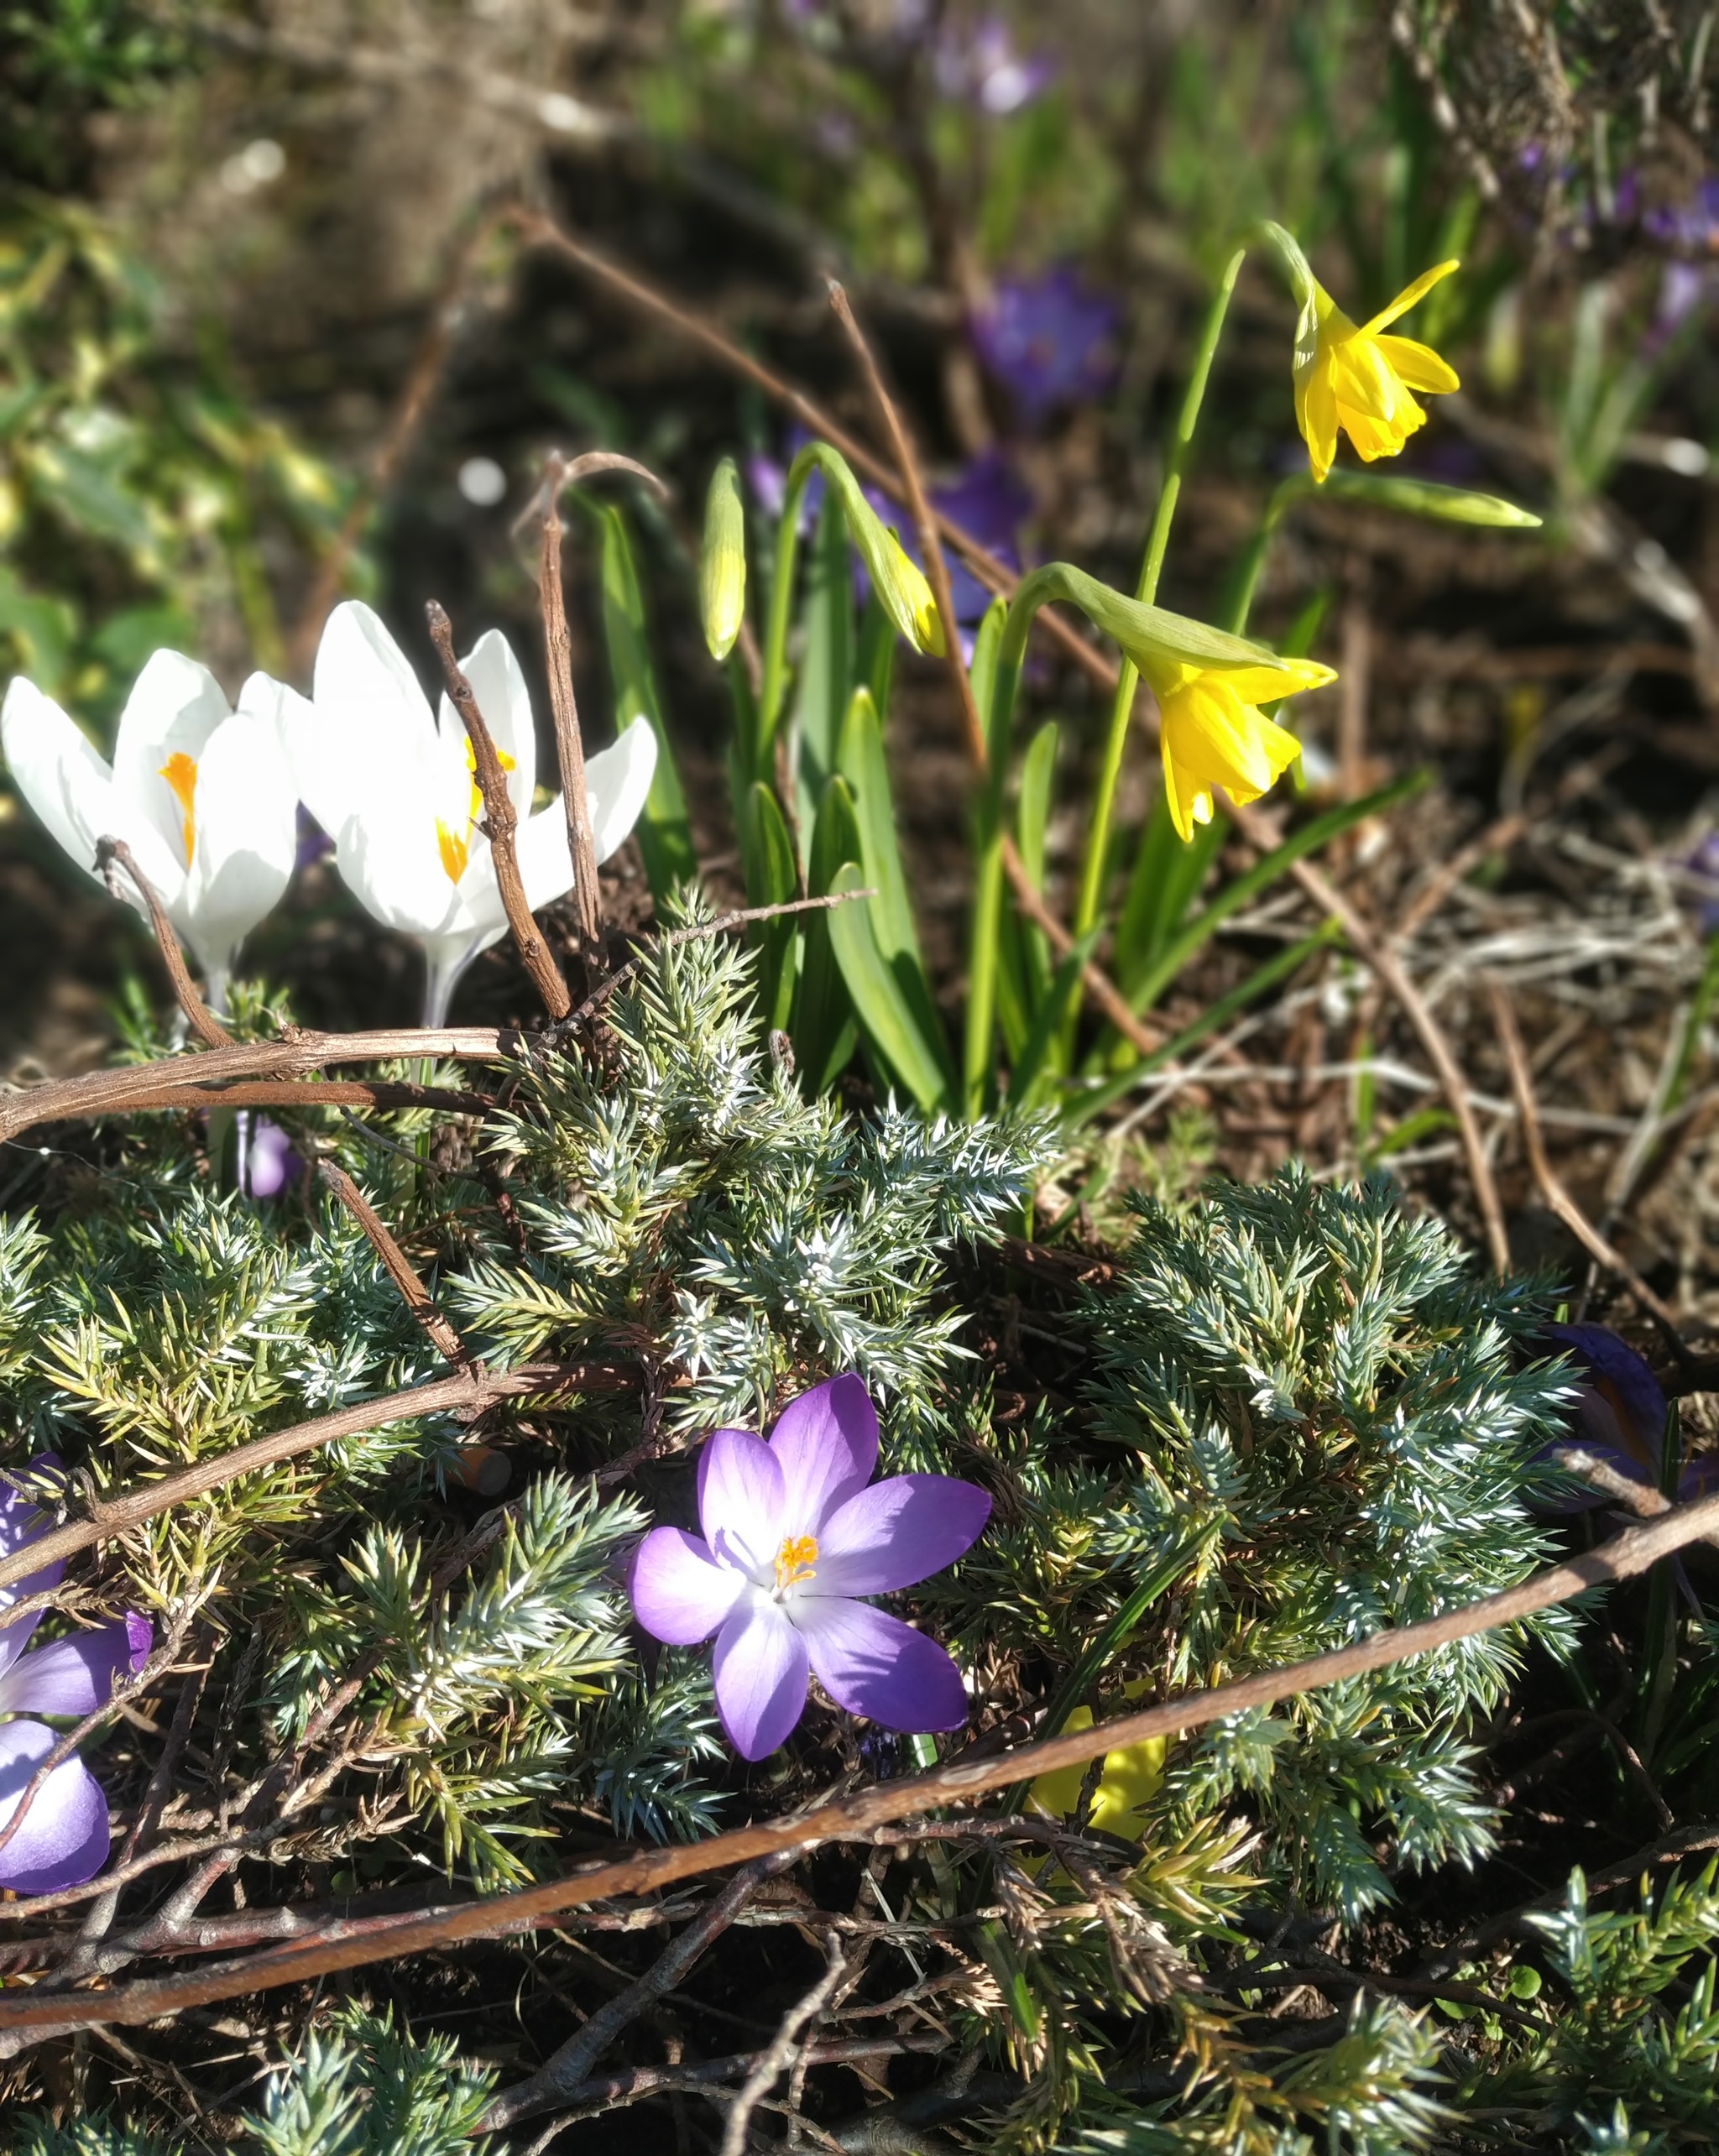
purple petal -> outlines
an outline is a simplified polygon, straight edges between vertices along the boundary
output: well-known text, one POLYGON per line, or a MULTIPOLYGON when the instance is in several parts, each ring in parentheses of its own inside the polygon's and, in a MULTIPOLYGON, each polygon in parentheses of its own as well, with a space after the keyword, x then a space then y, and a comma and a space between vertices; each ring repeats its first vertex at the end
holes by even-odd
POLYGON ((713 1433, 702 1449, 698 1473, 698 1501, 703 1534, 713 1553, 741 1571, 768 1574, 783 1535, 784 1487, 781 1468, 768 1446, 754 1433, 724 1428, 713 1433))
POLYGON ((1643 1358, 1604 1325, 1549 1323, 1544 1328, 1544 1334, 1585 1368, 1587 1381, 1575 1409, 1576 1435, 1583 1442, 1621 1451, 1657 1478, 1668 1412, 1664 1392, 1643 1358))
POLYGON ((703 1641, 719 1627, 747 1585, 743 1574, 714 1563, 706 1543, 677 1528, 660 1526, 645 1536, 633 1560, 629 1583, 634 1610, 641 1626, 656 1638, 672 1645, 690 1645, 703 1641))
MULTIPOLYGON (((22 1652, 44 1611, 38 1609, 6 1625, 5 1612, 17 1601, 57 1586, 65 1569, 62 1559, 0 1590, 0 1671, 4 1671, 22 1652)), ((25 1496, 8 1485, 0 1486, 0 1556, 10 1556, 49 1530, 51 1522, 25 1496)), ((25 1473, 34 1479, 60 1473, 63 1464, 57 1454, 43 1454, 32 1459, 25 1473)))
POLYGON ((760 1760, 781 1746, 803 1713, 808 1684, 807 1647, 777 1604, 756 1589, 749 1591, 724 1621, 713 1652, 713 1673, 716 1702, 724 1728, 735 1750, 748 1761, 760 1760))
POLYGON ((819 1597, 877 1595, 911 1586, 954 1563, 979 1538, 990 1512, 991 1501, 985 1492, 965 1480, 931 1474, 910 1474, 886 1480, 846 1500, 818 1531, 815 1593, 819 1597))
MULTIPOLYGON (((109 1846, 108 1810, 104 1792, 75 1755, 56 1767, 37 1793, 18 1830, 0 1850, 0 1887, 21 1894, 43 1893, 82 1883, 95 1876, 107 1861, 109 1846)), ((0 1827, 12 1819, 25 1787, 58 1741, 54 1732, 39 1722, 24 1720, 0 1725, 0 1827)))
POLYGON ((107 1702, 119 1676, 134 1672, 148 1657, 149 1634, 147 1621, 136 1617, 58 1641, 18 1658, 0 1677, 0 1713, 29 1713, 59 1715, 84 1715, 107 1702), (144 1626, 142 1657, 137 1656, 133 1624, 144 1626))
POLYGON ((877 1416, 862 1381, 847 1373, 797 1396, 781 1414, 771 1438, 771 1449, 782 1472, 785 1493, 784 1532, 822 1534, 822 1522, 842 1504, 865 1487, 876 1467, 879 1449, 877 1416))
POLYGON ((843 1709, 898 1731, 919 1733, 956 1728, 966 1721, 969 1705, 959 1672, 943 1648, 901 1621, 865 1604, 839 1598, 803 1597, 794 1602, 794 1621, 803 1637, 812 1668, 824 1688, 843 1709))

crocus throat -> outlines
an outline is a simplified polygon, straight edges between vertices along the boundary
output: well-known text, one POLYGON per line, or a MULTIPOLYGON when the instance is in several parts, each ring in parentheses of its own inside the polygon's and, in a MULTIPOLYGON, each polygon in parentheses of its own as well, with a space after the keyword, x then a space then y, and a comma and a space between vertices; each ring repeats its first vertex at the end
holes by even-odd
POLYGON ((457 834, 446 822, 437 818, 436 829, 440 857, 446 873, 452 882, 457 884, 465 872, 468 860, 468 848, 467 837, 457 834))
POLYGON ((780 1547, 775 1562, 775 1594, 780 1598, 788 1589, 814 1578, 819 1547, 814 1537, 807 1536, 785 1537, 780 1547))
POLYGON ((197 762, 184 750, 173 753, 159 773, 167 782, 180 807, 183 821, 183 838, 185 864, 189 869, 193 857, 195 840, 194 802, 197 774, 197 762))

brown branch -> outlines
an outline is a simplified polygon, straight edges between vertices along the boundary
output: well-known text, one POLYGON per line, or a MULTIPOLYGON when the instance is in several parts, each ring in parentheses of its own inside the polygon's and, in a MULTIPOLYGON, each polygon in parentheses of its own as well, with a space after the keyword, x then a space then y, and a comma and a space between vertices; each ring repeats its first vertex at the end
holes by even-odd
POLYGON ((425 608, 430 634, 442 664, 449 697, 463 725, 473 751, 474 774, 485 810, 482 828, 489 838, 501 901, 522 959, 551 1019, 564 1018, 572 1005, 567 985, 545 937, 534 920, 519 865, 515 836, 518 819, 493 736, 455 652, 451 620, 439 603, 431 599, 425 608))
POLYGON ((557 2106, 578 2101, 579 2088, 619 2033, 676 1986, 734 1919, 760 1887, 797 1861, 800 1851, 790 1851, 759 1859, 742 1868, 664 1952, 651 1969, 592 2016, 533 2075, 497 2095, 483 2118, 482 2130, 499 2133, 521 2119, 557 2106))
POLYGON ((452 1324, 436 1303, 422 1278, 347 1171, 333 1159, 323 1159, 317 1163, 317 1174, 355 1219, 414 1317, 443 1358, 460 1371, 474 1376, 481 1368, 452 1324))
POLYGON ((151 1107, 185 1105, 181 1095, 187 1086, 210 1087, 239 1079, 294 1081, 330 1064, 400 1060, 440 1056, 499 1062, 521 1052, 526 1038, 509 1028, 459 1026, 337 1034, 295 1031, 278 1041, 236 1043, 201 1053, 97 1072, 0 1095, 0 1144, 44 1123, 98 1117, 151 1107))
MULTIPOLYGON (((588 1902, 659 1890, 677 1882, 769 1855, 868 1837, 907 1817, 961 1802, 1149 1740, 1171 1739, 1236 1713, 1365 1674, 1512 1623, 1598 1587, 1639 1574, 1659 1559, 1719 1527, 1719 1494, 1675 1509, 1497 1595, 1413 1625, 1386 1630, 1338 1651, 1187 1695, 1094 1725, 862 1791, 804 1812, 737 1829, 698 1844, 667 1845, 582 1868, 567 1877, 506 1893, 433 1918, 412 1918, 363 1941, 306 1944, 214 1965, 180 1979, 144 1981, 103 1993, 39 1998, 0 1994, 0 2032, 109 2023, 133 2025, 186 2008, 322 1976, 385 1958, 532 1930, 588 1902)), ((18 1561, 34 1567, 55 1553, 44 1537, 18 1561)))
POLYGON ((817 1981, 785 2014, 774 2036, 755 2060, 726 2119, 719 2156, 745 2156, 752 2113, 796 2055, 800 2030, 821 2013, 848 1967, 838 1934, 833 1931, 825 1938, 826 1967, 817 1981))
MULTIPOLYGON (((604 472, 624 470, 641 478, 662 496, 667 490, 646 467, 618 453, 597 452, 568 460, 551 452, 541 493, 539 586, 547 672, 562 786, 562 801, 573 873, 574 937, 578 956, 588 972, 599 963, 602 952, 602 927, 593 830, 590 817, 583 739, 572 680, 571 639, 563 590, 560 498, 566 488, 604 472)), ((553 1015, 566 1016, 565 1003, 553 1015)))
POLYGON ((1507 1063, 1530 1172, 1544 1202, 1598 1264, 1620 1278, 1632 1295, 1661 1327, 1674 1353, 1684 1362, 1690 1359, 1675 1315, 1622 1255, 1593 1226, 1554 1172, 1545 1150, 1530 1071, 1513 1010, 1502 983, 1489 977, 1486 984, 1497 1031, 1507 1063))
MULTIPOLYGON (((745 2053, 681 2066, 642 2066, 591 2080, 567 2091, 565 2100, 569 2107, 556 2127, 659 2095, 708 2090, 750 2070, 757 2054, 745 2053)), ((807 2046, 802 2057, 809 2067, 862 2063, 902 2055, 937 2054, 952 2048, 949 2039, 930 2031, 890 2037, 832 2039, 807 2046)))
POLYGON ((176 933, 156 892, 138 866, 127 842, 108 835, 97 839, 95 861, 116 898, 124 898, 112 872, 114 863, 124 869, 144 901, 176 1000, 193 1031, 206 1046, 215 1049, 233 1044, 233 1037, 210 1010, 189 973, 176 933))
POLYGON ((639 1382, 637 1372, 607 1364, 530 1363, 503 1372, 478 1368, 357 1403, 257 1439, 107 1501, 92 1501, 92 1517, 37 1536, 25 1548, 0 1557, 0 1589, 98 1543, 112 1538, 172 1508, 256 1471, 358 1434, 420 1416, 451 1412, 473 1412, 503 1398, 541 1394, 632 1390, 639 1382))
POLYGON ((386 1110, 424 1107, 464 1115, 485 1115, 498 1104, 494 1095, 458 1089, 387 1082, 338 1081, 281 1081, 206 1085, 187 1080, 150 1099, 133 1104, 136 1111, 195 1110, 217 1107, 269 1108, 365 1107, 386 1110))

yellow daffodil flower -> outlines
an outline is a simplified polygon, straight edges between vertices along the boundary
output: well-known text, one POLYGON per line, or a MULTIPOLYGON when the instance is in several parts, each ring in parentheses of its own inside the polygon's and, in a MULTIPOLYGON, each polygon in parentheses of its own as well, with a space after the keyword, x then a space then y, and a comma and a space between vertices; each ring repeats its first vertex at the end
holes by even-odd
MULTIPOLYGON (((1139 1812, 1161 1781, 1167 1741, 1154 1738, 1107 1753, 1088 1819, 1092 1827, 1126 1840, 1137 1840, 1144 1825, 1139 1812)), ((1072 1818, 1077 1812, 1087 1768, 1079 1765, 1040 1776, 1032 1785, 1028 1809, 1040 1815, 1058 1819, 1072 1818)), ((1089 1706, 1074 1708, 1062 1727, 1064 1734, 1090 1727, 1094 1718, 1089 1706)), ((1126 1697, 1136 1698, 1145 1687, 1138 1682, 1124 1688, 1126 1697)))
POLYGON ((1301 305, 1293 366, 1296 420, 1308 446, 1313 477, 1322 483, 1333 466, 1340 431, 1346 434, 1365 462, 1397 454, 1427 418, 1413 392, 1444 394, 1460 387, 1455 371, 1428 345, 1383 332, 1460 264, 1453 258, 1425 271, 1370 321, 1358 327, 1338 306, 1314 275, 1299 247, 1281 227, 1267 226, 1265 233, 1283 262, 1301 305))
POLYGON ((1141 654, 1138 660, 1160 706, 1162 750, 1167 800, 1173 825, 1184 843, 1192 839, 1194 826, 1211 821, 1214 786, 1221 786, 1237 805, 1246 805, 1264 794, 1301 752, 1298 739, 1259 711, 1258 704, 1321 686, 1335 678, 1333 669, 1304 660, 1276 659, 1255 666, 1214 667, 1141 654))

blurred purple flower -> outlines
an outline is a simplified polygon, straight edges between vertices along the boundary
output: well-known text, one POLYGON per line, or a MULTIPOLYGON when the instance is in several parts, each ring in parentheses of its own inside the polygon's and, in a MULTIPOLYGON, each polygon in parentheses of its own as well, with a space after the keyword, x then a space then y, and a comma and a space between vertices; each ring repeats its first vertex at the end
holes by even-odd
MULTIPOLYGON (((1633 1480, 1656 1490, 1659 1487, 1668 1407, 1664 1391, 1643 1358, 1611 1329, 1602 1325, 1551 1323, 1543 1329, 1547 1343, 1571 1357, 1581 1373, 1570 1438, 1633 1480)), ((1685 1502, 1704 1495, 1719 1482, 1719 1460, 1704 1456, 1691 1461, 1682 1469, 1677 1496, 1685 1502)), ((1571 1495, 1564 1509, 1590 1510, 1610 1501, 1602 1491, 1571 1495)))
POLYGON ((242 1194, 253 1199, 274 1198, 302 1175, 306 1165, 286 1132, 268 1117, 240 1110, 238 1120, 238 1185, 242 1194))
POLYGON ((1121 311, 1116 300, 1084 286, 1071 266, 1062 265, 1035 278, 999 279, 990 307, 973 319, 973 335, 981 358, 1030 422, 1039 424, 1059 407, 1103 394, 1113 385, 1119 368, 1116 346, 1121 311))
POLYGON ((1001 117, 1021 109, 1042 95, 1058 73, 1054 61, 1042 53, 1024 57, 1016 50, 1008 23, 1000 16, 990 13, 970 29, 947 22, 933 56, 933 72, 939 91, 949 99, 972 102, 989 116, 1001 117))
POLYGON ((1719 932, 1719 829, 1705 836, 1678 864, 1690 881, 1680 893, 1684 904, 1693 911, 1699 931, 1705 937, 1719 932))
MULTIPOLYGON (((58 1561, 0 1590, 0 1716, 46 1715, 83 1717, 107 1701, 118 1678, 143 1668, 154 1637, 149 1620, 129 1611, 121 1621, 58 1641, 27 1654, 24 1650, 42 1614, 39 1609, 4 1621, 15 1602, 57 1586, 65 1566, 58 1561)), ((107 1860, 109 1845, 108 1807, 102 1788, 75 1753, 54 1769, 37 1792, 17 1831, 0 1846, 0 1887, 24 1895, 46 1892, 82 1883, 95 1876, 107 1860)), ((0 1832, 16 1814, 24 1791, 59 1740, 55 1731, 33 1718, 0 1722, 0 1832)), ((0 1555, 12 1555, 47 1532, 50 1523, 26 1497, 8 1485, 0 1496, 0 1555)), ((57 1458, 44 1454, 30 1464, 37 1476, 59 1470, 57 1458)))
POLYGON ((812 1671, 840 1707, 892 1729, 916 1732, 954 1729, 965 1720, 969 1707, 960 1673, 942 1647, 860 1598, 906 1589, 955 1561, 976 1539, 990 1515, 990 1499, 974 1485, 938 1475, 908 1474, 869 1485, 879 1452, 877 1417, 861 1380, 844 1374, 799 1396, 783 1412, 768 1443, 750 1432, 721 1428, 707 1438, 699 1459, 698 1496, 703 1539, 671 1527, 653 1528, 635 1554, 629 1584, 635 1615, 647 1632, 669 1644, 693 1645, 715 1635, 713 1665, 717 1708, 729 1740, 745 1759, 760 1760, 781 1746, 802 1715, 812 1671))
POLYGON ((300 802, 297 810, 297 835, 295 868, 300 872, 335 851, 335 842, 300 802))

